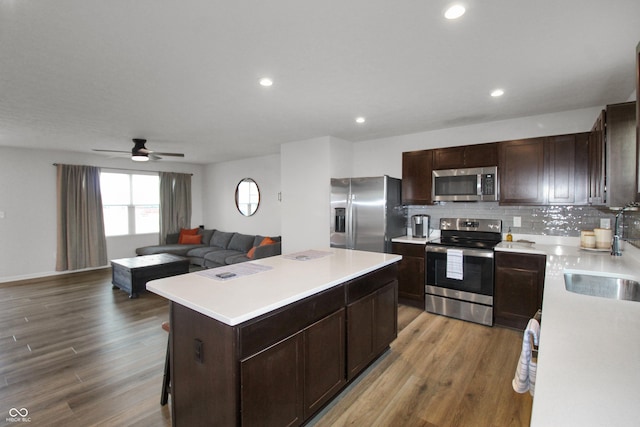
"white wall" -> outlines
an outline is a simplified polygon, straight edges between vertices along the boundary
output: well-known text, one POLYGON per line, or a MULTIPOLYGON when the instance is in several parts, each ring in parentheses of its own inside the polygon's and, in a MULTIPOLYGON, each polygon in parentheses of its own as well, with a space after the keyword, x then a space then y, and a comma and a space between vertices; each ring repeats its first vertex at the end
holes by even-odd
POLYGON ((281 190, 280 177, 280 155, 275 155, 260 157, 214 164, 205 167, 204 188, 204 222, 205 228, 249 234, 257 234, 273 236, 277 236, 281 234, 280 222, 281 206, 278 195, 281 190), (238 184, 243 178, 252 178, 257 184, 260 191, 260 205, 255 214, 249 217, 243 216, 237 209, 235 203, 235 191, 238 184))
POLYGON ((401 153, 407 151, 493 142, 515 139, 583 132, 590 130, 603 107, 589 108, 493 122, 405 135, 353 143, 353 170, 354 176, 376 176, 385 174, 401 179, 402 169, 402 162, 401 153))
MULTIPOLYGON (((50 150, 38 150, 4 147, 0 147, 0 212, 4 212, 4 219, 0 219, 0 282, 37 277, 55 274, 56 244, 56 169, 52 163, 79 164, 117 168, 193 173, 192 181, 193 203, 192 224, 199 224, 202 220, 202 166, 183 163, 159 162, 150 162, 143 164, 134 164, 128 159, 117 159, 96 155, 50 150)), ((107 250, 109 259, 134 256, 136 247, 158 243, 158 234, 139 236, 113 237, 107 239, 107 250)))

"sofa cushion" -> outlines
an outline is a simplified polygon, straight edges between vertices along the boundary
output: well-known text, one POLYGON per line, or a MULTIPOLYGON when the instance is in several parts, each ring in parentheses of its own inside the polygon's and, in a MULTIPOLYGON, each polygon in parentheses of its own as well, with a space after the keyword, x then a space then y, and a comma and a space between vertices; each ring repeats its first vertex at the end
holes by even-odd
POLYGON ((136 255, 150 255, 162 253, 168 253, 181 256, 186 256, 189 251, 195 248, 201 247, 203 245, 169 244, 171 245, 162 245, 141 247, 136 249, 136 255))
POLYGON ((178 242, 179 243, 181 244, 184 243, 183 240, 185 236, 192 235, 196 235, 198 232, 199 228, 190 229, 186 229, 182 228, 180 231, 178 242))
POLYGON ((228 244, 227 249, 234 250, 245 253, 252 248, 255 237, 254 235, 248 235, 239 233, 235 233, 228 244))
POLYGON ((225 265, 226 263, 225 261, 228 257, 236 255, 244 255, 244 253, 239 251, 230 250, 220 250, 207 253, 204 257, 205 261, 205 265, 208 266, 208 261, 218 264, 225 265))
POLYGON ((251 260, 244 254, 238 254, 227 257, 225 260, 225 264, 229 265, 239 263, 245 262, 251 260))
POLYGON ((268 245, 276 243, 276 242, 269 237, 265 237, 257 244, 256 245, 254 241, 254 245, 247 253, 247 257, 250 259, 254 258, 254 255, 257 247, 268 245))
POLYGON ((187 252, 188 257, 195 257, 204 258, 204 257, 207 253, 217 251, 223 250, 225 249, 215 247, 207 246, 200 246, 202 247, 197 247, 192 249, 187 252))
POLYGON ((209 246, 211 245, 211 241, 214 231, 213 229, 200 229, 198 233, 198 234, 202 235, 202 243, 209 246))
POLYGON ((229 242, 235 233, 231 232, 226 232, 215 230, 212 237, 210 245, 211 246, 217 247, 225 249, 228 247, 229 242))
POLYGON ((181 238, 181 244, 198 244, 202 243, 202 235, 197 234, 195 235, 183 235, 181 238))

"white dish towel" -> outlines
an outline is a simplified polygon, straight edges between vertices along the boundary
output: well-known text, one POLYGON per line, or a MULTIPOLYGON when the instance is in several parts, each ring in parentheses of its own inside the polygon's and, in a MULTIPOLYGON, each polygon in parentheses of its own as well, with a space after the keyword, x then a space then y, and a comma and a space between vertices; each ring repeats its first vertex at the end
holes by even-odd
POLYGON ((512 383, 513 389, 519 393, 523 393, 528 390, 532 396, 534 395, 536 371, 537 371, 537 365, 532 359, 532 352, 533 344, 538 345, 539 341, 540 327, 538 321, 534 319, 530 319, 524 333, 521 353, 512 383))

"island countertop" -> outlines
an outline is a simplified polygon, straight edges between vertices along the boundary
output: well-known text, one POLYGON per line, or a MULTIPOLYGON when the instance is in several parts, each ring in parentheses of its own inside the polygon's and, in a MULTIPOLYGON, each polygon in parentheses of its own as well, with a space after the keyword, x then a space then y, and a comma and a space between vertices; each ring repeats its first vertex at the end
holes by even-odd
POLYGON ((640 407, 637 403, 640 384, 640 334, 640 302, 616 300, 573 293, 565 289, 564 272, 621 277, 640 281, 640 251, 628 244, 621 257, 613 257, 607 252, 582 250, 578 247, 579 239, 573 239, 571 245, 560 245, 537 238, 535 244, 501 242, 495 251, 543 254, 547 256, 537 372, 531 426, 636 426, 640 417, 640 407))
POLYGON ((155 280, 147 282, 147 289, 172 301, 231 326, 236 325, 345 282, 401 260, 400 255, 331 248, 321 248, 313 250, 261 259, 244 263, 155 280), (252 274, 244 275, 240 272, 237 276, 222 280, 214 275, 244 268, 253 268, 261 270, 252 274))

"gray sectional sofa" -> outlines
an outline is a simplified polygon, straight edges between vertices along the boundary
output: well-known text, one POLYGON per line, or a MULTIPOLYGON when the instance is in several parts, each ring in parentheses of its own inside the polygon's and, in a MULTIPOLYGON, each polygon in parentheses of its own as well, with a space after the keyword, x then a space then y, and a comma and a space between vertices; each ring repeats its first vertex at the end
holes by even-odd
POLYGON ((164 245, 147 246, 136 249, 136 255, 148 255, 162 253, 169 253, 189 258, 192 264, 198 265, 207 268, 213 268, 277 255, 281 255, 281 236, 269 237, 276 243, 260 246, 266 236, 256 235, 250 235, 234 232, 227 232, 216 230, 199 229, 198 234, 202 235, 202 244, 178 244, 179 233, 169 234, 164 245), (249 251, 255 247, 252 259, 247 256, 249 251))

